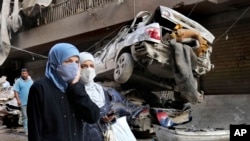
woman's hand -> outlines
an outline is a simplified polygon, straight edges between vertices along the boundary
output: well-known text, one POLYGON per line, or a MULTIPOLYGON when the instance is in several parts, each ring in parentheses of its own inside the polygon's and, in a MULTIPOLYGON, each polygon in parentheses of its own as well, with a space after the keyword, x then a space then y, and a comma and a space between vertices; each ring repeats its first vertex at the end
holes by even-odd
POLYGON ((114 113, 107 115, 103 117, 102 116, 102 121, 105 121, 103 122, 108 123, 114 120, 115 118, 115 117, 114 113))

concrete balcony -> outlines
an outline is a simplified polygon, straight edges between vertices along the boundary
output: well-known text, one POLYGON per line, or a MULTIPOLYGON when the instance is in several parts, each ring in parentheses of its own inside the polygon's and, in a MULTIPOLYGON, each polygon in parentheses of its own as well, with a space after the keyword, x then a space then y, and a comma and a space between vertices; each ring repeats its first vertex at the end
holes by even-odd
MULTIPOLYGON (((100 2, 106 1, 107 3, 94 7, 88 8, 82 4, 82 11, 79 12, 79 5, 74 4, 71 8, 71 12, 75 13, 74 15, 70 15, 62 18, 63 13, 58 12, 54 15, 48 14, 48 10, 46 15, 41 15, 47 17, 40 26, 26 30, 14 35, 12 39, 12 45, 16 46, 23 49, 27 49, 34 52, 46 55, 51 46, 56 42, 62 41, 66 42, 70 42, 78 46, 80 50, 84 50, 93 44, 97 41, 111 33, 118 29, 121 25, 133 19, 133 18, 138 12, 143 10, 152 12, 160 5, 162 5, 170 7, 174 7, 181 3, 183 5, 189 5, 193 4, 197 2, 197 0, 190 0, 187 2, 183 3, 182 0, 174 0, 176 1, 168 0, 97 0, 100 2), (58 20, 51 20, 56 18, 58 20)), ((13 50, 9 57, 14 57, 16 58, 22 54, 22 53, 13 50)), ((50 9, 51 12, 57 9, 50 9)), ((61 10, 65 8, 65 7, 61 7, 61 10)), ((96 0, 92 0, 93 2, 96 0)))

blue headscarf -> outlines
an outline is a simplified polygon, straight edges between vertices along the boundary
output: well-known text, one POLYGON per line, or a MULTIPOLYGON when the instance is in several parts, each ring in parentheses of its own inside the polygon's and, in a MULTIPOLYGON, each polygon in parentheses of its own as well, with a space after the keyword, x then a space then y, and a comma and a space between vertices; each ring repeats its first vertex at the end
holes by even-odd
POLYGON ((68 83, 64 81, 63 80, 57 73, 57 69, 58 65, 62 65, 65 60, 73 56, 78 56, 79 58, 79 52, 77 48, 73 45, 68 43, 59 43, 55 45, 54 45, 50 50, 48 59, 46 69, 45 75, 48 79, 52 80, 56 87, 62 91, 62 92, 66 92, 65 91, 68 86, 68 83))

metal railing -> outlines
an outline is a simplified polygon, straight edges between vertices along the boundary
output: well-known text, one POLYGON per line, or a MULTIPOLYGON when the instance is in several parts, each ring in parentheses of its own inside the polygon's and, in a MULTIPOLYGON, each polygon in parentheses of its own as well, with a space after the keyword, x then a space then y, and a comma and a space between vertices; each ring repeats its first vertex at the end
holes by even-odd
POLYGON ((36 27, 41 25, 48 24, 61 19, 74 15, 84 12, 89 12, 93 9, 95 8, 102 7, 107 4, 117 1, 118 0, 66 0, 66 1, 56 4, 51 4, 50 6, 43 9, 42 9, 40 13, 33 18, 29 19, 31 20, 30 22, 34 24, 29 26, 31 27, 27 27, 24 29, 28 29, 36 27))

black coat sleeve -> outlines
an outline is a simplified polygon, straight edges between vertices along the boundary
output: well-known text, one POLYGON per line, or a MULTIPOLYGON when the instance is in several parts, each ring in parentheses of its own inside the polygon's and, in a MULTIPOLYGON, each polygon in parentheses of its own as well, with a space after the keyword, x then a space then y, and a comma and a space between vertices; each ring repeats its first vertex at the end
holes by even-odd
POLYGON ((78 116, 79 116, 85 121, 89 123, 95 123, 100 117, 100 110, 97 106, 90 98, 87 94, 85 90, 85 89, 84 85, 80 83, 75 83, 77 84, 69 85, 67 92, 67 95, 71 104, 73 107, 78 116))
POLYGON ((27 108, 28 124, 28 133, 29 131, 28 140, 31 141, 41 141, 42 137, 42 124, 43 124, 41 119, 42 117, 41 105, 42 97, 38 87, 37 87, 34 85, 32 85, 29 92, 27 108))

